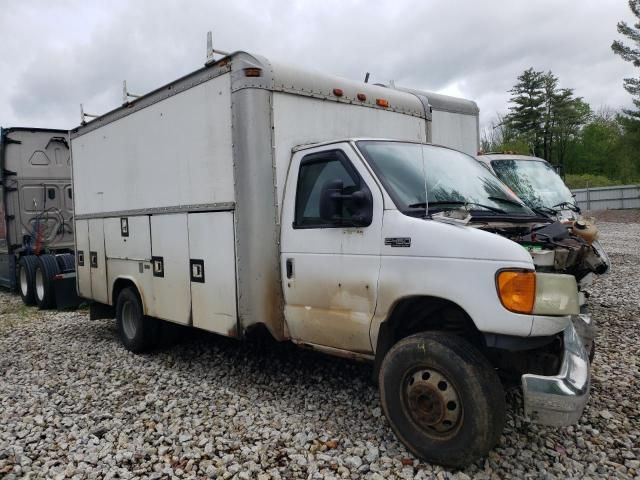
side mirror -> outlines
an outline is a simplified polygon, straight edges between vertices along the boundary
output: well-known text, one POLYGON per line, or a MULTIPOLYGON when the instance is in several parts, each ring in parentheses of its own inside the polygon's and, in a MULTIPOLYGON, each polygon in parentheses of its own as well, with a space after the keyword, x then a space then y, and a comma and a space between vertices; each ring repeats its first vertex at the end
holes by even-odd
POLYGON ((371 224, 373 212, 373 200, 370 192, 366 187, 348 194, 344 194, 344 185, 342 180, 329 180, 321 188, 319 207, 320 218, 329 223, 337 223, 347 226, 367 226, 371 224))

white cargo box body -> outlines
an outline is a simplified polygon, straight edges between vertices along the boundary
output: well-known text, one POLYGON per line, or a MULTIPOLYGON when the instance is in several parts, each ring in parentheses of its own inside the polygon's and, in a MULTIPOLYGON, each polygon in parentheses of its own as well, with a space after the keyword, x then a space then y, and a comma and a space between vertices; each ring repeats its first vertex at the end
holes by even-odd
POLYGON ((279 224, 284 186, 293 146, 342 138, 369 136, 425 142, 429 140, 428 112, 417 95, 299 70, 240 52, 184 77, 72 131, 71 136, 78 258, 78 290, 82 296, 113 306, 118 288, 133 283, 140 293, 146 314, 236 337, 253 324, 264 323, 276 338, 285 338, 279 263, 279 224))
POLYGON ((392 86, 388 87, 414 94, 427 104, 431 114, 431 136, 430 141, 434 144, 456 149, 473 156, 478 154, 480 144, 479 123, 479 109, 475 101, 431 92, 392 86))

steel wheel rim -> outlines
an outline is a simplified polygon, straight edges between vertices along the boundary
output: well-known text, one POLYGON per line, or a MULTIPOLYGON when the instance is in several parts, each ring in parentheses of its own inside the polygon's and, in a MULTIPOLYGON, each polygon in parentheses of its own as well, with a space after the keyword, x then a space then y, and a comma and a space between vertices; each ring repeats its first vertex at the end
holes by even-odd
POLYGON ((137 328, 136 323, 137 317, 135 313, 135 309, 133 303, 129 299, 122 305, 122 321, 124 332, 127 338, 132 339, 135 337, 137 328))
POLYGON ((35 285, 36 295, 37 299, 41 301, 44 297, 44 276, 42 270, 39 268, 36 269, 35 278, 35 285))
POLYGON ((412 423, 429 436, 441 438, 450 436, 455 433, 462 423, 463 413, 463 406, 458 392, 454 384, 442 373, 432 368, 422 367, 405 376, 402 395, 403 405, 412 423))
POLYGON ((20 287, 22 295, 25 297, 28 295, 28 282, 26 268, 22 267, 19 274, 20 287))

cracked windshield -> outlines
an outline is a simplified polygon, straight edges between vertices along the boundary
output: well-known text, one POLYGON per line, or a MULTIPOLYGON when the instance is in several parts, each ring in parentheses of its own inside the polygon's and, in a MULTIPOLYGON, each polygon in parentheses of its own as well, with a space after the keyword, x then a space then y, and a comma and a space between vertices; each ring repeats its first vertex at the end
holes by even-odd
POLYGON ((439 148, 428 145, 398 142, 378 141, 361 141, 356 144, 379 177, 398 208, 406 214, 416 215, 463 207, 465 206, 476 215, 533 215, 532 211, 527 207, 496 178, 473 158, 458 151, 439 148))
POLYGON ((574 205, 575 202, 571 193, 560 177, 551 166, 542 161, 530 160, 506 159, 502 160, 493 160, 491 164, 498 177, 506 184, 510 186, 521 199, 527 204, 535 207, 554 208, 565 205, 574 205))

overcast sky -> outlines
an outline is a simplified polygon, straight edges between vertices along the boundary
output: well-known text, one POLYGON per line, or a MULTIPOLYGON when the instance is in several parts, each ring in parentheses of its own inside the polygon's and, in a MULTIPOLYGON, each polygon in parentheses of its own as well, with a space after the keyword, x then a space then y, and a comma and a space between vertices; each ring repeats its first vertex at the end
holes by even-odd
POLYGON ((622 88, 622 78, 639 74, 610 51, 611 40, 617 38, 616 25, 621 18, 634 23, 626 0, 550 0, 522 1, 460 0, 379 1, 193 0, 112 0, 108 2, 87 0, 2 0, 0 20, 0 126, 29 126, 71 128, 79 124, 79 103, 90 113, 103 113, 121 104, 121 81, 126 78, 130 91, 142 94, 202 66, 206 51, 206 31, 213 30, 215 48, 227 51, 243 50, 353 79, 363 79, 366 71, 371 72, 371 80, 456 95, 475 100, 479 104, 483 126, 506 109, 510 89, 523 69, 552 70, 560 79, 560 86, 572 88, 596 109, 605 105, 614 109, 630 105, 630 97, 622 88))

